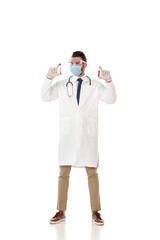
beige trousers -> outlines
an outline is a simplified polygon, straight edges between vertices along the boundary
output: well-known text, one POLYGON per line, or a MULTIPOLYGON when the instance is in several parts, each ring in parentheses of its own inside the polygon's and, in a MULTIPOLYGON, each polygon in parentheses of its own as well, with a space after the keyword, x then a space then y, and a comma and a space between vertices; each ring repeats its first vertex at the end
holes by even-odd
MULTIPOLYGON (((57 210, 61 210, 65 211, 67 206, 68 192, 69 183, 69 179, 70 171, 72 166, 68 165, 69 166, 61 166, 59 165, 60 170, 58 180, 58 193, 57 206, 57 210)), ((90 199, 91 210, 93 211, 97 210, 97 211, 101 210, 100 196, 99 191, 99 180, 97 170, 97 168, 91 167, 85 167, 88 177, 88 185, 89 189, 90 199)))

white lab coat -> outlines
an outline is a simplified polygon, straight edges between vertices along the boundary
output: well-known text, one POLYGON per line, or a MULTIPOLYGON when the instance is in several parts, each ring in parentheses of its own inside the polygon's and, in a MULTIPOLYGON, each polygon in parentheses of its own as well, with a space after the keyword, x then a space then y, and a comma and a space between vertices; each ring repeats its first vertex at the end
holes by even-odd
POLYGON ((113 104, 116 100, 116 92, 115 87, 113 82, 107 83, 103 79, 99 81, 93 79, 90 86, 89 84, 89 80, 85 75, 82 77, 83 81, 81 85, 80 100, 79 105, 78 105, 76 96, 78 83, 77 76, 73 76, 70 80, 73 84, 73 97, 68 97, 66 86, 68 79, 62 80, 58 80, 58 78, 50 80, 46 78, 43 84, 41 92, 41 99, 46 102, 52 101, 58 99, 59 101, 59 138, 58 157, 58 161, 59 165, 70 165, 74 167, 99 167, 98 137, 98 104, 100 100, 108 104, 113 104))

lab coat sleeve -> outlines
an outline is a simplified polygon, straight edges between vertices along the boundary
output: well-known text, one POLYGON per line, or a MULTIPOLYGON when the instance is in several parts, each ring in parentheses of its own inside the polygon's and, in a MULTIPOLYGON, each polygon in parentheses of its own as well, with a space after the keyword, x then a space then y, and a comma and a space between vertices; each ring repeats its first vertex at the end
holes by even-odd
POLYGON ((41 99, 46 102, 52 101, 58 99, 58 83, 56 83, 58 82, 52 83, 55 81, 54 78, 51 80, 50 80, 47 78, 45 78, 44 82, 41 89, 41 99), (53 83, 53 86, 52 84, 53 83))
POLYGON ((117 96, 114 83, 112 82, 114 81, 112 81, 108 83, 105 80, 104 84, 100 83, 99 92, 99 99, 104 102, 108 104, 112 104, 116 102, 117 96))

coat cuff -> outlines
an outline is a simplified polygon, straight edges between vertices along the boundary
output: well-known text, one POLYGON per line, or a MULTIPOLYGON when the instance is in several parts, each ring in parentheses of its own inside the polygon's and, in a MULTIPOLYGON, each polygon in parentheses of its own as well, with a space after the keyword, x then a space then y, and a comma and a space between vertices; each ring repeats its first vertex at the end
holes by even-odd
POLYGON ((107 82, 106 79, 104 83, 106 85, 104 86, 109 86, 109 87, 113 85, 113 79, 111 82, 107 82))

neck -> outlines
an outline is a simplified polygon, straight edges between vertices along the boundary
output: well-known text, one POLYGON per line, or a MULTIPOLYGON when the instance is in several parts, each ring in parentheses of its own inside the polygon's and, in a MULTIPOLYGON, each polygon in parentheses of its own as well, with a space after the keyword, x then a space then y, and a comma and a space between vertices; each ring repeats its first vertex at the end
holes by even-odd
POLYGON ((85 73, 80 74, 82 75, 78 75, 78 77, 81 77, 85 75, 85 73))

